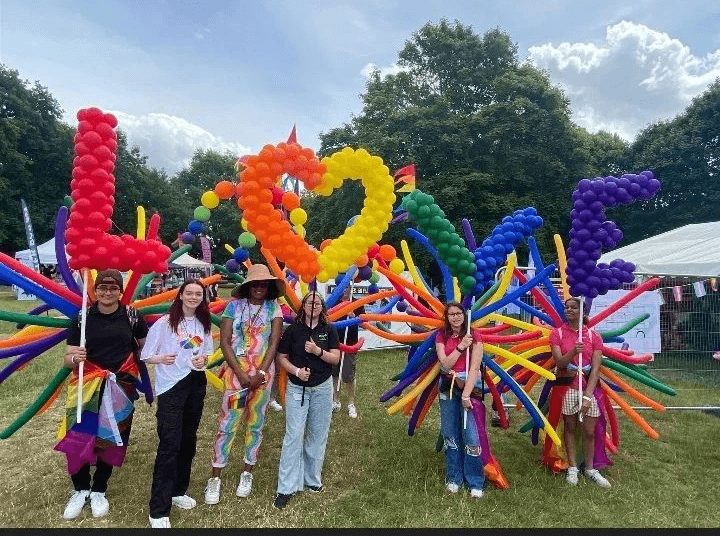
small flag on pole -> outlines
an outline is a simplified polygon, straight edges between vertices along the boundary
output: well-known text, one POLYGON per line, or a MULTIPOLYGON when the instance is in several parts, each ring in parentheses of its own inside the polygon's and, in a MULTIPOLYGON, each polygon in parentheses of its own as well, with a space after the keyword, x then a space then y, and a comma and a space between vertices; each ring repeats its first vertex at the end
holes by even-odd
POLYGON ((672 290, 675 301, 678 302, 682 301, 682 290, 681 286, 674 286, 672 290))
POLYGON ((659 289, 658 288, 657 295, 658 306, 662 306, 665 305, 665 301, 664 299, 663 292, 659 289))
POLYGON ((698 281, 693 283, 693 286, 696 297, 700 298, 706 295, 706 291, 705 286, 703 281, 698 281))
POLYGON ((711 288, 714 292, 717 291, 717 279, 713 277, 711 278, 710 279, 710 284, 711 288))
POLYGON ((412 192, 415 188, 416 178, 415 176, 416 172, 414 163, 401 168, 394 173, 395 182, 395 186, 401 186, 395 191, 400 192, 412 192))

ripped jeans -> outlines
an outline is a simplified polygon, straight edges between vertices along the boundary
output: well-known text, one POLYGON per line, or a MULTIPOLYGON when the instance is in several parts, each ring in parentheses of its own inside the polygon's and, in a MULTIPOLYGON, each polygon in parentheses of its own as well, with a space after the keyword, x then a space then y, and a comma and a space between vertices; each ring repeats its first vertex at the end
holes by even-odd
POLYGON ((464 409, 461 402, 461 395, 456 389, 451 400, 448 392, 440 392, 438 396, 440 405, 441 425, 441 431, 444 441, 443 449, 445 457, 446 481, 461 486, 465 483, 469 489, 483 489, 485 480, 479 438, 472 410, 467 412, 467 425, 463 431, 463 419, 464 409))

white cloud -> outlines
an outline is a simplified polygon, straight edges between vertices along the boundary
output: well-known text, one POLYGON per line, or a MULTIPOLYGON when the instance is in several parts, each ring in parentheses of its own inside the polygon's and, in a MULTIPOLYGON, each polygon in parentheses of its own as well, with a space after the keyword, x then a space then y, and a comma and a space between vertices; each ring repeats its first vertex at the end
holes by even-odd
POLYGON ((159 169, 164 168, 170 176, 189 164, 196 149, 211 149, 221 153, 228 151, 239 156, 251 152, 249 147, 236 142, 229 142, 182 118, 160 113, 152 113, 145 115, 137 116, 118 111, 110 111, 118 120, 118 128, 124 131, 127 135, 129 145, 137 145, 143 154, 148 155, 148 164, 159 169))
POLYGON ((389 75, 395 75, 408 69, 400 66, 395 63, 388 67, 379 67, 373 63, 368 63, 361 69, 360 73, 366 78, 369 78, 375 70, 380 70, 380 77, 384 78, 389 75))
POLYGON ((529 48, 529 60, 550 73, 551 80, 563 87, 570 99, 575 121, 594 133, 601 129, 614 132, 631 141, 638 132, 654 121, 671 119, 684 110, 693 98, 701 93, 720 75, 720 49, 701 57, 695 56, 687 45, 665 33, 634 22, 623 21, 606 28, 606 39, 602 44, 565 42, 556 46, 551 43, 529 48))

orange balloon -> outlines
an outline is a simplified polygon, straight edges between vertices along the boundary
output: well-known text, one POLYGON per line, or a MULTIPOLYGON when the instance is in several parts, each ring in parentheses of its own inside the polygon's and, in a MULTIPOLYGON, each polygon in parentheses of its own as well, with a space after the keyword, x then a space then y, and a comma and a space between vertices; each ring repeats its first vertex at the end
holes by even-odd
POLYGON ((228 181, 221 181, 215 185, 214 191, 219 198, 224 200, 229 199, 235 194, 235 186, 232 182, 228 181))
POLYGON ((387 262, 391 261, 396 257, 396 253, 395 248, 389 244, 385 244, 379 247, 379 253, 383 260, 387 262))
POLYGON ((326 239, 322 241, 320 245, 320 251, 322 252, 332 241, 331 239, 326 239))
POLYGON ((300 200, 298 196, 293 192, 285 192, 282 197, 282 205, 289 211, 293 210, 300 207, 300 200))
POLYGON ((363 254, 355 260, 355 265, 360 268, 365 266, 368 264, 369 260, 368 255, 364 254, 363 254))

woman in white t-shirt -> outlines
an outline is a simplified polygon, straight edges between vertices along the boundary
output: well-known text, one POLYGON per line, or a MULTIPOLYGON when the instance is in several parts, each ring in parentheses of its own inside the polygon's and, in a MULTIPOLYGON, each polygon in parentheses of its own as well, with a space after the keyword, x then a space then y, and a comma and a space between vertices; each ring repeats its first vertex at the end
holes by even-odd
POLYGON ((212 447, 212 473, 205 490, 205 500, 207 504, 216 504, 220 501, 221 471, 228 463, 230 451, 234 443, 238 428, 244 417, 246 425, 244 441, 244 467, 236 491, 237 497, 246 497, 251 493, 253 476, 252 471, 257 461, 257 455, 263 436, 263 430, 275 372, 275 354, 282 332, 283 319, 278 299, 280 292, 278 281, 263 264, 254 264, 249 267, 246 278, 232 293, 233 300, 228 304, 222 316, 221 333, 221 346, 226 361, 219 373, 225 384, 225 390, 220 410, 218 431, 212 447))
POLYGON ((167 314, 158 319, 151 327, 140 357, 147 363, 155 363, 155 390, 157 397, 157 428, 159 441, 154 468, 150 502, 150 523, 153 528, 170 528, 169 513, 172 505, 188 510, 196 505, 196 501, 186 494, 189 483, 192 462, 196 451, 197 432, 204 404, 206 381, 204 369, 213 350, 210 313, 203 283, 189 278, 181 286, 167 314))

